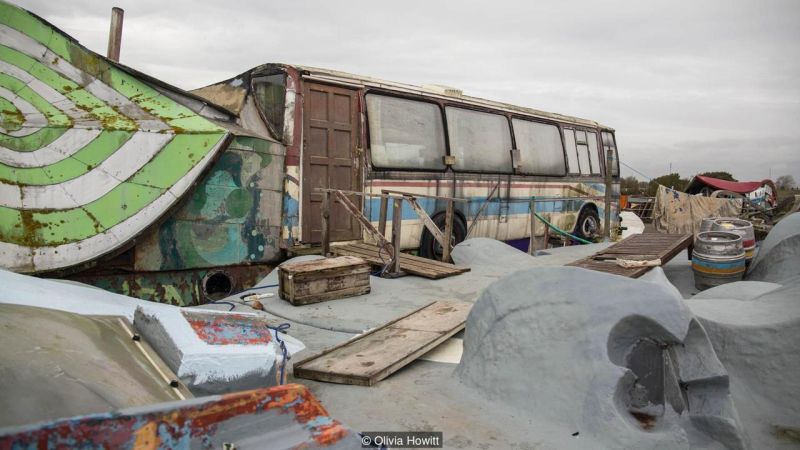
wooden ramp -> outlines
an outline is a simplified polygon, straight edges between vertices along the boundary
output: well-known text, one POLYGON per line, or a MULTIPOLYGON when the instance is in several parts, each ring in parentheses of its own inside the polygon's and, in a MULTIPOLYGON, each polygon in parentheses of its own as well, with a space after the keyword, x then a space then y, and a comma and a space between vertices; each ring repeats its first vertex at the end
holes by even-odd
MULTIPOLYGON (((442 262, 402 253, 400 253, 400 267, 403 272, 432 279, 438 279, 451 276, 470 271, 470 268, 442 262)), ((383 267, 389 261, 390 256, 385 253, 379 254, 379 249, 375 246, 364 243, 357 243, 337 246, 331 246, 330 251, 335 254, 343 256, 347 255, 360 257, 373 265, 383 267)))
POLYGON ((413 361, 463 329, 472 304, 459 301, 438 301, 427 305, 393 321, 357 336, 352 339, 295 363, 293 372, 295 377, 335 383, 371 386, 413 361))
POLYGON ((627 268, 619 266, 615 260, 627 260, 646 261, 659 260, 661 265, 665 264, 680 252, 691 245, 693 238, 692 234, 674 234, 644 233, 631 236, 591 256, 572 262, 567 265, 634 278, 638 278, 653 267, 631 267, 627 268))

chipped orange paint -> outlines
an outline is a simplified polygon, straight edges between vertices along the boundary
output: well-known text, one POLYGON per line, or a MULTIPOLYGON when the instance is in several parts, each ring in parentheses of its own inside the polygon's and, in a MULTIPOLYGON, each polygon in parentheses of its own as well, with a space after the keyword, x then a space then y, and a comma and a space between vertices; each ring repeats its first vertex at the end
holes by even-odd
POLYGON ((296 448, 313 448, 337 443, 351 433, 340 423, 330 418, 326 410, 306 387, 298 384, 290 384, 268 388, 241 392, 211 398, 199 404, 188 403, 167 405, 170 409, 160 410, 156 404, 151 412, 123 413, 110 413, 66 419, 42 425, 36 425, 26 430, 0 437, 0 449, 23 448, 131 448, 144 450, 193 447, 197 444, 205 448, 209 447, 216 432, 231 418, 268 413, 293 414, 296 422, 309 433, 311 439, 300 443, 296 448))

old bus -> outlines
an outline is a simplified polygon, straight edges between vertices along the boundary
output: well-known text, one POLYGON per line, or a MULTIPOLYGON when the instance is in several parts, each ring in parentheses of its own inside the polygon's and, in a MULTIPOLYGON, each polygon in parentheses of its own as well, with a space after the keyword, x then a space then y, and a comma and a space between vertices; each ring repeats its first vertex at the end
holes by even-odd
MULTIPOLYGON (((262 118, 274 138, 286 144, 286 168, 281 243, 288 252, 320 243, 320 187, 374 193, 386 190, 468 199, 468 203, 457 203, 452 240, 462 242, 482 203, 494 192, 469 237, 488 237, 525 246, 530 235, 530 196, 551 198, 536 208, 554 224, 581 237, 590 238, 600 234, 605 192, 605 150, 613 151, 614 198, 618 197, 619 173, 614 130, 596 122, 467 96, 456 89, 433 85, 421 87, 310 67, 267 63, 229 80, 194 91, 215 103, 239 112, 244 125, 250 116, 262 118)), ((431 258, 438 251, 438 244, 412 209, 404 205, 401 247, 431 258)), ((331 239, 338 242, 363 238, 358 223, 342 208, 334 205, 331 210, 331 239)), ((420 204, 439 226, 443 223, 444 202, 420 197, 420 204)), ((362 211, 377 227, 379 198, 364 198, 362 211)))
MULTIPOLYGON (((278 64, 262 65, 230 79, 190 92, 170 85, 94 53, 51 24, 10 3, 0 2, 0 88, 0 226, 0 267, 17 272, 72 279, 136 297, 184 305, 204 303, 252 286, 290 254, 313 251, 321 238, 320 187, 379 194, 384 189, 458 199, 452 241, 462 241, 467 233, 512 242, 525 240, 530 230, 529 197, 549 198, 536 209, 557 226, 584 238, 598 233, 604 205, 605 150, 613 152, 611 175, 618 177, 614 131, 595 122, 464 96, 459 90, 434 86, 419 87, 308 67, 278 64)), ((401 247, 430 257, 438 252, 434 240, 413 210, 403 209, 401 247)), ((335 202, 330 212, 329 238, 335 242, 363 239, 359 223, 335 202)), ((378 222, 379 200, 358 196, 358 207, 371 222, 378 222)), ((420 197, 421 207, 439 224, 445 205, 435 198, 420 197)))

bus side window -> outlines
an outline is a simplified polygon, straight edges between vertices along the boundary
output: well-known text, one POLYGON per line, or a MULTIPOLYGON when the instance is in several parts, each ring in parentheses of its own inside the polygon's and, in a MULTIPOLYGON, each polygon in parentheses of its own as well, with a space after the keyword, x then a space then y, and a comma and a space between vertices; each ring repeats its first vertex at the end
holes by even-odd
POLYGON ((612 177, 619 177, 619 160, 616 147, 615 140, 613 134, 609 132, 603 131, 601 134, 602 138, 603 146, 604 153, 603 158, 605 161, 605 154, 608 150, 612 150, 612 164, 611 171, 612 177))
POLYGON ((567 158, 569 169, 569 174, 580 174, 580 169, 577 156, 576 142, 574 130, 570 129, 564 129, 564 136, 567 158))
POLYGON ((576 130, 575 135, 580 172, 583 175, 590 175, 591 173, 589 150, 587 143, 586 131, 576 130))
POLYGON ((380 168, 389 168, 427 170, 444 170, 445 143, 443 123, 439 106, 431 103, 374 94, 368 94, 366 97, 371 159, 374 166, 380 168))
POLYGON ((546 124, 513 118, 512 123, 517 147, 520 153, 521 165, 518 172, 531 175, 547 175, 564 176, 566 172, 565 160, 563 147, 558 128, 554 125, 546 124))
POLYGON ((599 175, 602 173, 601 169, 599 152, 597 142, 597 133, 587 132, 587 137, 589 154, 591 165, 591 173, 594 175, 599 175))
POLYGON ((502 115, 447 106, 446 112, 451 155, 455 157, 454 170, 508 173, 512 172, 511 150, 512 146, 510 130, 507 118, 502 115))

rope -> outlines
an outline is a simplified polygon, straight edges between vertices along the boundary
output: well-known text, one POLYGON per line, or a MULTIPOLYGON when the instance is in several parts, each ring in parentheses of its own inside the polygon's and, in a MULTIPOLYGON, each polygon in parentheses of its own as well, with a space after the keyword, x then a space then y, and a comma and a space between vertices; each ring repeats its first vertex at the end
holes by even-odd
MULTIPOLYGON (((275 337, 279 344, 282 354, 282 360, 280 370, 279 384, 285 384, 284 379, 285 369, 287 362, 290 358, 284 341, 280 336, 281 333, 287 333, 287 330, 292 326, 288 323, 283 323, 276 327, 267 326, 268 329, 274 331, 275 337)), ((231 305, 229 311, 233 311, 236 306, 234 303, 226 301, 214 301, 208 303, 213 304, 224 304, 231 305)), ((249 290, 268 287, 275 287, 273 286, 261 286, 249 289, 249 290)))
POLYGON ((378 245, 378 255, 381 260, 384 264, 382 268, 370 273, 371 275, 376 276, 382 276, 391 264, 392 260, 391 259, 387 262, 381 254, 381 251, 385 251, 388 253, 386 246, 389 244, 378 245))
POLYGON ((274 331, 276 339, 280 346, 282 353, 282 361, 280 369, 280 373, 279 384, 285 384, 284 377, 285 370, 286 364, 289 358, 287 349, 284 341, 280 338, 280 333, 284 333, 292 326, 288 323, 282 323, 277 327, 273 327, 267 326, 267 328, 274 331))
POLYGON ((624 166, 636 173, 646 178, 648 181, 652 181, 654 179, 653 178, 646 175, 630 166, 620 161, 619 163, 624 166))

